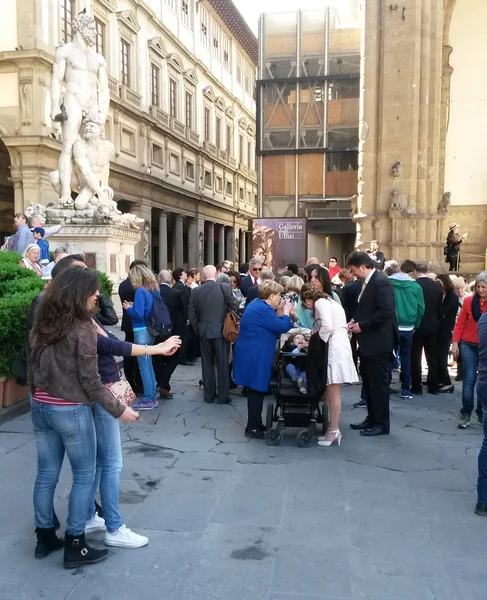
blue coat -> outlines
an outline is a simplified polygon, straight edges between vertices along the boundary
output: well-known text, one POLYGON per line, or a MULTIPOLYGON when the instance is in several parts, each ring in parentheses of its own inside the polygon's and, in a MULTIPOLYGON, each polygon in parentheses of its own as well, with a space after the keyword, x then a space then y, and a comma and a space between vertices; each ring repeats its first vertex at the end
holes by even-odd
POLYGON ((272 365, 276 347, 277 336, 292 329, 293 324, 291 318, 287 316, 279 317, 270 305, 258 298, 252 301, 244 311, 240 325, 240 331, 234 349, 233 376, 235 383, 262 392, 268 391, 272 373, 272 365))

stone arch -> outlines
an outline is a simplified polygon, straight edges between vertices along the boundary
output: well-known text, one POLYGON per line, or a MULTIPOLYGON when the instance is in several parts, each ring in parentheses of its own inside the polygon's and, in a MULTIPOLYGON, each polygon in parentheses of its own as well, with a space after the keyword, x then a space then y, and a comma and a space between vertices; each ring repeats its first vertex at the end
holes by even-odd
POLYGON ((485 28, 487 21, 487 5, 473 0, 445 0, 444 12, 441 125, 440 134, 440 183, 439 198, 444 191, 451 191, 450 220, 462 223, 462 233, 469 231, 469 237, 463 248, 463 269, 473 272, 483 269, 483 257, 486 248, 484 232, 487 225, 487 207, 485 197, 487 186, 487 174, 484 168, 487 146, 485 131, 487 127, 487 82, 482 75, 487 69, 487 57, 484 50, 485 28))
POLYGON ((0 244, 3 244, 4 237, 12 233, 12 222, 15 211, 15 197, 14 186, 11 179, 11 172, 12 164, 11 153, 0 136, 0 244))

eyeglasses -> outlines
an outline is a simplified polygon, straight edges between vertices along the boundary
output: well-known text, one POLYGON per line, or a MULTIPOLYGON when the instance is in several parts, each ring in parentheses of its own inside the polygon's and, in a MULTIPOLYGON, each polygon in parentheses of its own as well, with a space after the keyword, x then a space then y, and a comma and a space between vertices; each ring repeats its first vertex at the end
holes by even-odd
POLYGON ((260 267, 256 267, 252 268, 252 271, 259 271, 259 272, 263 270, 263 268, 262 267, 258 268, 260 267))

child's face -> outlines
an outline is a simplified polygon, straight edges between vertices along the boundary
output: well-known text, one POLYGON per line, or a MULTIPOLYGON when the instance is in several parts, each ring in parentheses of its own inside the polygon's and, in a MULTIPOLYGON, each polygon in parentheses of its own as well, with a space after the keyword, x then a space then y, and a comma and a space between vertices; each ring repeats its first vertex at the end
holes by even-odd
POLYGON ((303 335, 299 334, 300 335, 296 335, 294 339, 294 344, 299 348, 305 348, 306 343, 305 339, 303 335))
POLYGON ((36 240, 41 238, 41 237, 40 233, 36 232, 34 232, 33 235, 34 239, 36 239, 36 240))

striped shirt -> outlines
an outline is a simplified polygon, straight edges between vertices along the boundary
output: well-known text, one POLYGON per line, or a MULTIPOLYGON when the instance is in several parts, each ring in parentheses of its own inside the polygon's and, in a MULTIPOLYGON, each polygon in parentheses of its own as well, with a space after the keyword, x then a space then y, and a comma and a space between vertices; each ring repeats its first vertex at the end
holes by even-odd
POLYGON ((79 403, 66 400, 56 397, 48 393, 38 389, 34 392, 33 400, 42 403, 60 406, 75 406, 79 405, 79 403))

